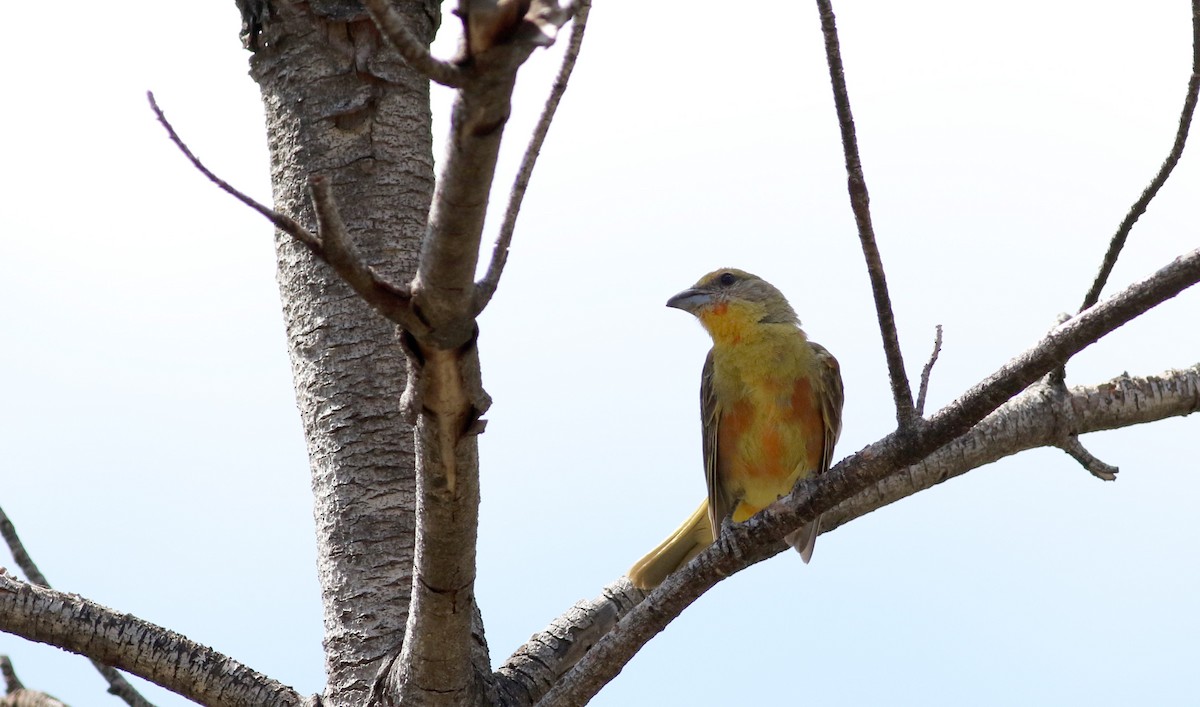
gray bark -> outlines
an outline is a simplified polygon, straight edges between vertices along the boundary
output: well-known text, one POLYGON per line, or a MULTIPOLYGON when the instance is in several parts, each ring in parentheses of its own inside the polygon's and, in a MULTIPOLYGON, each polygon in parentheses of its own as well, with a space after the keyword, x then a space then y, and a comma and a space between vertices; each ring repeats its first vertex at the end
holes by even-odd
POLYGON ((311 706, 314 701, 206 646, 127 614, 120 613, 79 596, 19 581, 0 572, 0 630, 85 655, 95 660, 140 676, 199 703, 211 707, 311 706))
MULTIPOLYGON (((413 431, 399 405, 406 383, 405 355, 397 343, 392 325, 369 307, 335 273, 287 235, 277 233, 278 278, 297 395, 311 462, 318 550, 318 569, 325 617, 326 701, 332 705, 363 704, 379 662, 401 641, 407 616, 412 576, 416 510, 413 431)), ((312 225, 308 181, 311 174, 325 175, 341 203, 341 213, 360 258, 392 282, 407 282, 414 272, 434 184, 427 80, 412 72, 385 43, 359 2, 267 2, 251 65, 263 97, 269 139, 276 210, 312 225)), ((407 2, 397 5, 422 41, 430 42, 440 20, 438 2, 407 2)))

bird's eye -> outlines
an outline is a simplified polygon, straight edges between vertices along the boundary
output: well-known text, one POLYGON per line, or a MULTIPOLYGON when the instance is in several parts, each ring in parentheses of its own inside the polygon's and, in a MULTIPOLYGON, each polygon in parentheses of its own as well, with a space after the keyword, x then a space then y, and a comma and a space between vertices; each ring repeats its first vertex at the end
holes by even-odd
POLYGON ((719 281, 722 286, 730 286, 736 282, 736 277, 732 273, 726 272, 719 276, 719 281))

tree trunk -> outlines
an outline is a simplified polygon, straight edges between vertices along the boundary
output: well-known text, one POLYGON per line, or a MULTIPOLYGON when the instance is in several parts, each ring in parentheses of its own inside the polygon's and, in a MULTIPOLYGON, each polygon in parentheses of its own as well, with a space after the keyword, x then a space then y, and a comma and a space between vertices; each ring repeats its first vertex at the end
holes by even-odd
MULTIPOLYGON (((329 268, 286 234, 277 233, 278 278, 296 390, 312 471, 320 580, 325 621, 326 705, 363 704, 380 660, 399 645, 407 619, 412 574, 416 507, 412 426, 403 418, 399 400, 405 388, 405 356, 396 339, 393 325, 374 311, 329 268)), ((310 175, 325 175, 331 183, 354 245, 363 260, 392 282, 408 282, 414 273, 434 184, 428 81, 412 72, 383 41, 361 3, 345 0, 266 3, 247 15, 246 44, 254 52, 250 71, 262 91, 270 148, 275 209, 314 224, 308 185, 310 175)), ((441 18, 437 2, 414 1, 396 5, 423 42, 430 42, 441 18)))

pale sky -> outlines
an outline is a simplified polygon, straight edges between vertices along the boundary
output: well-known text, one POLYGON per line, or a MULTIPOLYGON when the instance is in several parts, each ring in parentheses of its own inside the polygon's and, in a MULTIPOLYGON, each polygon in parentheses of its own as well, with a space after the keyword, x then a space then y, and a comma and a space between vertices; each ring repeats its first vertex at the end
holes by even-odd
MULTIPOLYGON (((223 177, 267 202, 269 169, 258 88, 247 75, 234 3, 160 4, 151 12, 118 12, 106 4, 71 1, 13 18, 0 54, 5 66, 0 221, 0 370, 5 371, 0 502, 52 584, 181 632, 308 694, 322 690, 321 619, 307 466, 282 328, 269 224, 195 174, 157 126, 142 94, 150 88, 195 151, 223 177)), ((598 0, 577 71, 535 173, 501 290, 480 321, 485 385, 495 400, 482 441, 483 497, 478 593, 495 664, 580 598, 592 597, 676 526, 704 495, 696 390, 708 338, 688 316, 662 303, 715 267, 736 266, 761 275, 787 293, 811 336, 840 358, 847 390, 839 458, 885 435, 894 421, 878 332, 848 200, 816 9, 809 3, 674 5, 598 0)), ((889 507, 821 537, 811 566, 784 554, 719 584, 648 645, 593 705, 1182 705, 1194 700, 1200 637, 1195 416, 1083 438, 1090 450, 1122 470, 1116 483, 1100 483, 1059 450, 1026 452, 889 507)), ((875 220, 909 370, 919 373, 939 322, 946 333, 928 404, 933 411, 1039 339, 1060 312, 1077 309, 1115 228, 1172 143, 1190 65, 1190 12, 1187 2, 839 3, 835 7, 875 220)), ((1189 291, 1083 353, 1067 369, 1070 383, 1092 383, 1197 363, 1200 290, 1189 291)), ((1107 294, 1199 245, 1200 145, 1194 145, 1132 235, 1107 294)), ((74 705, 119 705, 83 658, 0 634, 22 680, 74 705)), ((500 203, 558 60, 555 51, 537 53, 522 75, 495 198, 500 203)), ((150 685, 144 693, 161 706, 189 704, 150 685)), ((447 93, 438 92, 437 120, 445 122, 447 93)))

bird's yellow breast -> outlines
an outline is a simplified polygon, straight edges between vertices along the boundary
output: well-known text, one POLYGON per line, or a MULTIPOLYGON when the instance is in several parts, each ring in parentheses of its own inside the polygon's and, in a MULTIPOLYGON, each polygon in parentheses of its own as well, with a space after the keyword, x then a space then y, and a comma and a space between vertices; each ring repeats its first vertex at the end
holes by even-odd
POLYGON ((732 497, 741 500, 732 520, 740 522, 791 491, 795 483, 819 467, 823 448, 824 425, 816 385, 816 359, 801 329, 791 324, 756 324, 751 328, 727 326, 721 332, 734 335, 720 338, 714 333, 713 384, 718 404, 717 472, 719 481, 732 497))

